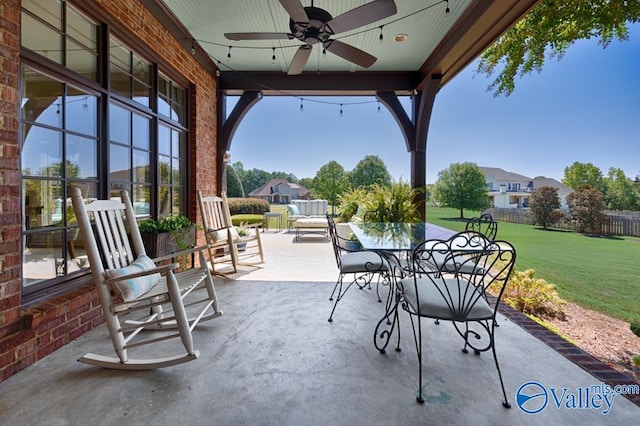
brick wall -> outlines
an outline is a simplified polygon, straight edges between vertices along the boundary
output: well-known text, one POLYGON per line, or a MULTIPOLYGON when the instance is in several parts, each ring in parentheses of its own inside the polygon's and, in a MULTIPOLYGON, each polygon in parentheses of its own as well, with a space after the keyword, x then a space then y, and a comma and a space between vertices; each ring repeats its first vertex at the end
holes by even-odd
MULTIPOLYGON (((28 307, 21 307, 21 228, 18 120, 19 106, 18 75, 19 69, 20 0, 0 0, 0 216, 0 382, 104 322, 96 292, 92 287, 85 287, 28 307)), ((199 220, 195 195, 195 188, 212 193, 216 192, 215 163, 217 132, 216 79, 203 69, 188 51, 163 28, 138 0, 96 0, 96 4, 115 21, 120 22, 155 53, 160 55, 191 82, 191 164, 188 173, 193 195, 189 202, 191 218, 199 220)), ((199 234, 199 242, 204 241, 203 236, 199 234)))

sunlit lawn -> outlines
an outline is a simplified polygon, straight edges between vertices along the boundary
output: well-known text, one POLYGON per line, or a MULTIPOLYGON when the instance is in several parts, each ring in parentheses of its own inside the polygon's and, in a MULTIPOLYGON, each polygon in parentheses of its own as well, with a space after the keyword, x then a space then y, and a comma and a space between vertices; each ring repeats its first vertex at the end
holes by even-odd
MULTIPOLYGON (((510 241, 515 247, 517 251, 516 269, 523 270, 531 268, 536 271, 536 276, 556 285, 561 297, 578 303, 583 306, 629 321, 640 322, 640 237, 588 237, 572 232, 557 230, 547 231, 528 225, 499 222, 498 238, 510 241)), ((452 209, 427 207, 427 221, 457 231, 464 229, 465 222, 457 220, 460 211, 452 209)), ((465 218, 473 217, 477 212, 465 211, 465 218)))

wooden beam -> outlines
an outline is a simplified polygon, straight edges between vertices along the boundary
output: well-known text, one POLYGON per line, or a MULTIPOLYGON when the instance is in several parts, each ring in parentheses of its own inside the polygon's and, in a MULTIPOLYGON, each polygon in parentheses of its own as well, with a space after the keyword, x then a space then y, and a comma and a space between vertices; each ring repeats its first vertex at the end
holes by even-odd
MULTIPOLYGON (((223 190, 226 185, 224 184, 226 175, 226 164, 224 161, 225 154, 230 148, 231 142, 235 132, 248 111, 258 102, 262 99, 262 93, 257 91, 243 93, 229 116, 226 120, 224 118, 225 108, 218 108, 218 123, 223 123, 222 131, 217 134, 222 136, 218 137, 216 162, 218 194, 223 190)), ((218 103, 224 103, 224 99, 220 99, 218 103)))
POLYGON ((221 84, 220 89, 228 95, 234 95, 249 91, 260 91, 266 95, 365 95, 372 96, 379 92, 409 93, 416 87, 420 80, 418 72, 358 72, 346 73, 340 72, 304 73, 300 75, 291 76, 284 73, 264 72, 236 72, 222 71, 220 79, 221 84))
POLYGON ((416 132, 414 124, 401 104, 396 94, 392 92, 380 92, 376 92, 376 97, 390 112, 398 124, 403 134, 407 148, 407 152, 411 152, 415 146, 415 138, 416 132))

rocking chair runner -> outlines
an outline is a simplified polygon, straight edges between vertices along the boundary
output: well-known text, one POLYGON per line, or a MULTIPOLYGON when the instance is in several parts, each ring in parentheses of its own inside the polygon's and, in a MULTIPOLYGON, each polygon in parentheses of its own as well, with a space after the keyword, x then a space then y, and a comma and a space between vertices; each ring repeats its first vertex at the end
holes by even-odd
POLYGON ((121 200, 96 200, 86 204, 78 188, 70 187, 71 198, 112 343, 118 357, 109 357, 93 354, 86 354, 78 360, 96 366, 115 369, 143 370, 169 366, 193 360, 200 356, 193 346, 192 331, 199 322, 209 320, 222 315, 218 307, 218 301, 213 281, 208 269, 204 253, 206 246, 182 251, 151 260, 146 254, 131 202, 126 191, 121 191, 121 200), (129 358, 128 349, 157 343, 168 339, 180 337, 185 352, 165 357, 158 356, 160 347, 147 350, 150 356, 142 359, 129 358), (178 273, 179 263, 172 263, 159 266, 157 263, 197 252, 201 265, 178 273), (170 330, 171 332, 147 336, 144 330, 170 330), (191 318, 187 317, 187 307, 196 314, 191 318))
POLYGON ((236 274, 238 265, 253 265, 264 262, 264 256, 258 224, 250 225, 245 227, 249 235, 240 236, 232 223, 231 217, 225 192, 221 192, 221 196, 204 196, 202 191, 198 191, 198 198, 209 254, 212 272, 222 274, 221 270, 216 270, 216 265, 223 263, 230 263, 232 267, 232 272, 236 274))

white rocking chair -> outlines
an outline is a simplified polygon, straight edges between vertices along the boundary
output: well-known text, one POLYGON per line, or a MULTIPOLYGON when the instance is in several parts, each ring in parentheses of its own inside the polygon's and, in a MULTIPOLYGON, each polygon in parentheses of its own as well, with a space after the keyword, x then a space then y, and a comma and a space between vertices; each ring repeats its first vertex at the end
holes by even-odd
POLYGON ((70 187, 69 191, 107 326, 117 357, 110 357, 88 353, 78 360, 94 366, 115 369, 144 370, 169 366, 195 360, 200 354, 193 346, 192 331, 199 322, 212 319, 221 315, 214 285, 205 257, 206 246, 185 250, 152 260, 146 254, 131 202, 126 191, 121 191, 121 200, 97 200, 86 203, 77 187, 70 187), (163 356, 158 345, 148 349, 148 356, 139 359, 129 358, 128 349, 180 337, 184 351, 175 355, 163 356), (193 254, 199 254, 199 266, 179 272, 179 263, 171 263, 171 259, 193 254), (189 319, 186 307, 195 315, 189 319))

